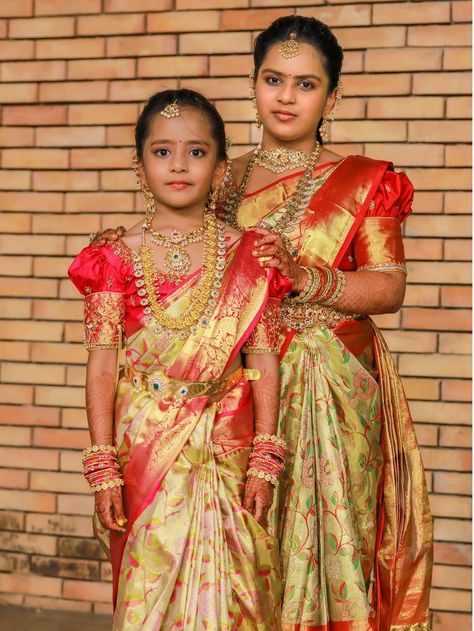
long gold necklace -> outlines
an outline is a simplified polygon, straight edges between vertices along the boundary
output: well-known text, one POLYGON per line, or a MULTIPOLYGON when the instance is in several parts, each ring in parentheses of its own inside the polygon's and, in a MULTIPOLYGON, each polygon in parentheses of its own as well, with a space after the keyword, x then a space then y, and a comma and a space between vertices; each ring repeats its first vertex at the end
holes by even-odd
POLYGON ((225 268, 225 260, 226 248, 224 226, 218 222, 214 214, 206 213, 204 223, 204 254, 200 277, 192 293, 189 308, 182 314, 176 317, 167 314, 156 294, 155 284, 158 277, 151 248, 146 242, 146 233, 150 231, 149 225, 145 222, 142 228, 142 243, 139 249, 139 254, 134 255, 134 269, 135 281, 144 311, 146 324, 153 327, 154 332, 158 334, 164 331, 169 336, 176 333, 185 339, 187 332, 196 332, 198 325, 205 328, 209 325, 209 320, 215 310, 225 268))
POLYGON ((257 155, 255 164, 272 172, 278 174, 298 168, 306 168, 308 162, 309 156, 303 152, 279 147, 275 149, 265 149, 260 146, 257 149, 257 155))
MULTIPOLYGON (((299 180, 295 192, 285 206, 285 211, 279 220, 274 224, 264 220, 259 221, 257 225, 278 233, 283 239, 289 251, 295 258, 298 254, 298 250, 292 246, 288 238, 288 233, 292 230, 307 207, 315 191, 317 184, 313 177, 314 169, 320 157, 321 145, 317 142, 314 150, 307 159, 305 172, 299 180)), ((223 220, 238 229, 243 229, 238 221, 237 216, 251 173, 258 159, 259 146, 257 147, 248 164, 239 187, 230 191, 223 215, 223 220)))
POLYGON ((151 236, 151 240, 157 245, 162 247, 168 250, 165 256, 164 263, 166 273, 162 275, 164 279, 171 283, 178 283, 188 274, 191 266, 191 259, 189 253, 183 246, 202 241, 205 234, 205 224, 198 229, 184 234, 175 230, 169 236, 153 230, 150 225, 148 230, 151 236))

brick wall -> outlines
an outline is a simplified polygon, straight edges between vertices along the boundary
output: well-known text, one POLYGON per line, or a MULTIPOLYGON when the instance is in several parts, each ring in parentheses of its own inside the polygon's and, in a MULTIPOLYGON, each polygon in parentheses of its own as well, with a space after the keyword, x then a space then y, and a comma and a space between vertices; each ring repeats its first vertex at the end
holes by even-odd
POLYGON ((258 139, 247 91, 252 36, 274 18, 293 12, 315 16, 331 25, 346 51, 344 71, 345 98, 332 132, 333 146, 342 153, 358 152, 390 160, 407 171, 416 186, 415 213, 406 223, 406 248, 409 261, 409 285, 403 311, 378 319, 396 356, 410 400, 425 461, 435 523, 436 560, 432 598, 435 631, 470 629, 470 356, 470 240, 470 157, 469 134, 470 2, 464 1, 379 2, 359 1, 214 0, 0 0, 0 103, 1 107, 0 238, 0 401, 0 599, 17 604, 98 612, 110 611, 110 570, 91 534, 92 499, 80 473, 80 449, 89 444, 83 407, 86 352, 81 347, 81 302, 65 276, 71 257, 87 243, 87 234, 104 226, 131 225, 141 205, 130 168, 132 131, 142 100, 160 87, 189 86, 216 100, 238 153, 258 139))

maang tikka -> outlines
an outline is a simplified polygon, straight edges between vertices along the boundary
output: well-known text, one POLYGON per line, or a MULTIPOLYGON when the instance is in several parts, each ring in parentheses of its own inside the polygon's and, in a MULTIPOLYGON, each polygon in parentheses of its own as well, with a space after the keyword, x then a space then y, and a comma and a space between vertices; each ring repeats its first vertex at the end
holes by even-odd
POLYGON ((138 185, 142 193, 144 200, 145 211, 148 222, 150 222, 154 215, 156 211, 155 200, 152 192, 149 187, 144 184, 140 175, 139 168, 139 160, 137 155, 135 152, 132 162, 132 166, 136 179, 138 185))
POLYGON ((289 39, 285 40, 281 45, 279 49, 280 55, 285 59, 291 59, 295 57, 299 54, 299 44, 296 38, 296 33, 292 31, 289 35, 289 39))
POLYGON ((338 108, 343 95, 343 90, 341 81, 339 79, 335 92, 335 102, 333 107, 327 115, 322 118, 322 121, 319 127, 319 133, 323 142, 327 142, 329 137, 330 123, 334 120, 334 116, 335 112, 338 108))
POLYGON ((256 96, 255 83, 255 77, 253 71, 249 76, 249 80, 250 96, 254 109, 255 107, 256 113, 255 118, 257 129, 261 129, 262 124, 257 108, 256 96))

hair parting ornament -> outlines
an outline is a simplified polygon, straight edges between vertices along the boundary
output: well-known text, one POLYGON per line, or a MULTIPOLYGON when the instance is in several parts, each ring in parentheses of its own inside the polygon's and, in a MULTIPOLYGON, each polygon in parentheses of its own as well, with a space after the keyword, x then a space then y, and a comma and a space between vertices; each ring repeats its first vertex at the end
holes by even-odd
POLYGON ((283 42, 280 47, 279 50, 281 56, 286 59, 291 59, 295 57, 299 54, 299 44, 296 38, 296 32, 291 32, 288 39, 283 42))
POLYGON ((181 110, 176 100, 174 102, 167 105, 160 111, 160 115, 164 117, 169 119, 179 117, 181 113, 181 110))

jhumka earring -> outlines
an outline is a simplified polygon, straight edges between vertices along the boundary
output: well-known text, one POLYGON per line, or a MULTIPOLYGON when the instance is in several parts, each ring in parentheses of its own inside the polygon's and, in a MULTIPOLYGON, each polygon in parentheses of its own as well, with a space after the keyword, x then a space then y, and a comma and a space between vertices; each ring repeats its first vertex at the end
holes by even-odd
POLYGON ((256 96, 255 85, 255 78, 252 72, 249 76, 250 97, 252 101, 253 106, 256 110, 256 114, 255 118, 257 129, 261 129, 262 124, 257 108, 256 96))
POLYGON ((205 213, 212 215, 216 214, 217 205, 217 201, 219 193, 219 185, 210 190, 208 198, 206 204, 205 209, 205 213))
POLYGON ((144 203, 146 216, 148 222, 150 222, 154 215, 156 211, 155 200, 152 192, 143 182, 140 176, 138 167, 139 163, 138 157, 135 152, 132 162, 132 166, 136 179, 137 183, 141 190, 144 199, 144 203))
POLYGON ((286 59, 291 59, 295 57, 299 54, 299 44, 296 38, 296 33, 292 31, 289 35, 289 39, 285 40, 281 45, 279 49, 279 52, 282 57, 286 59))
POLYGON ((320 135, 323 142, 327 142, 329 137, 330 123, 334 120, 334 116, 335 112, 339 106, 341 100, 343 95, 343 91, 340 79, 336 88, 335 101, 334 105, 332 109, 327 115, 323 117, 319 130, 320 135))

